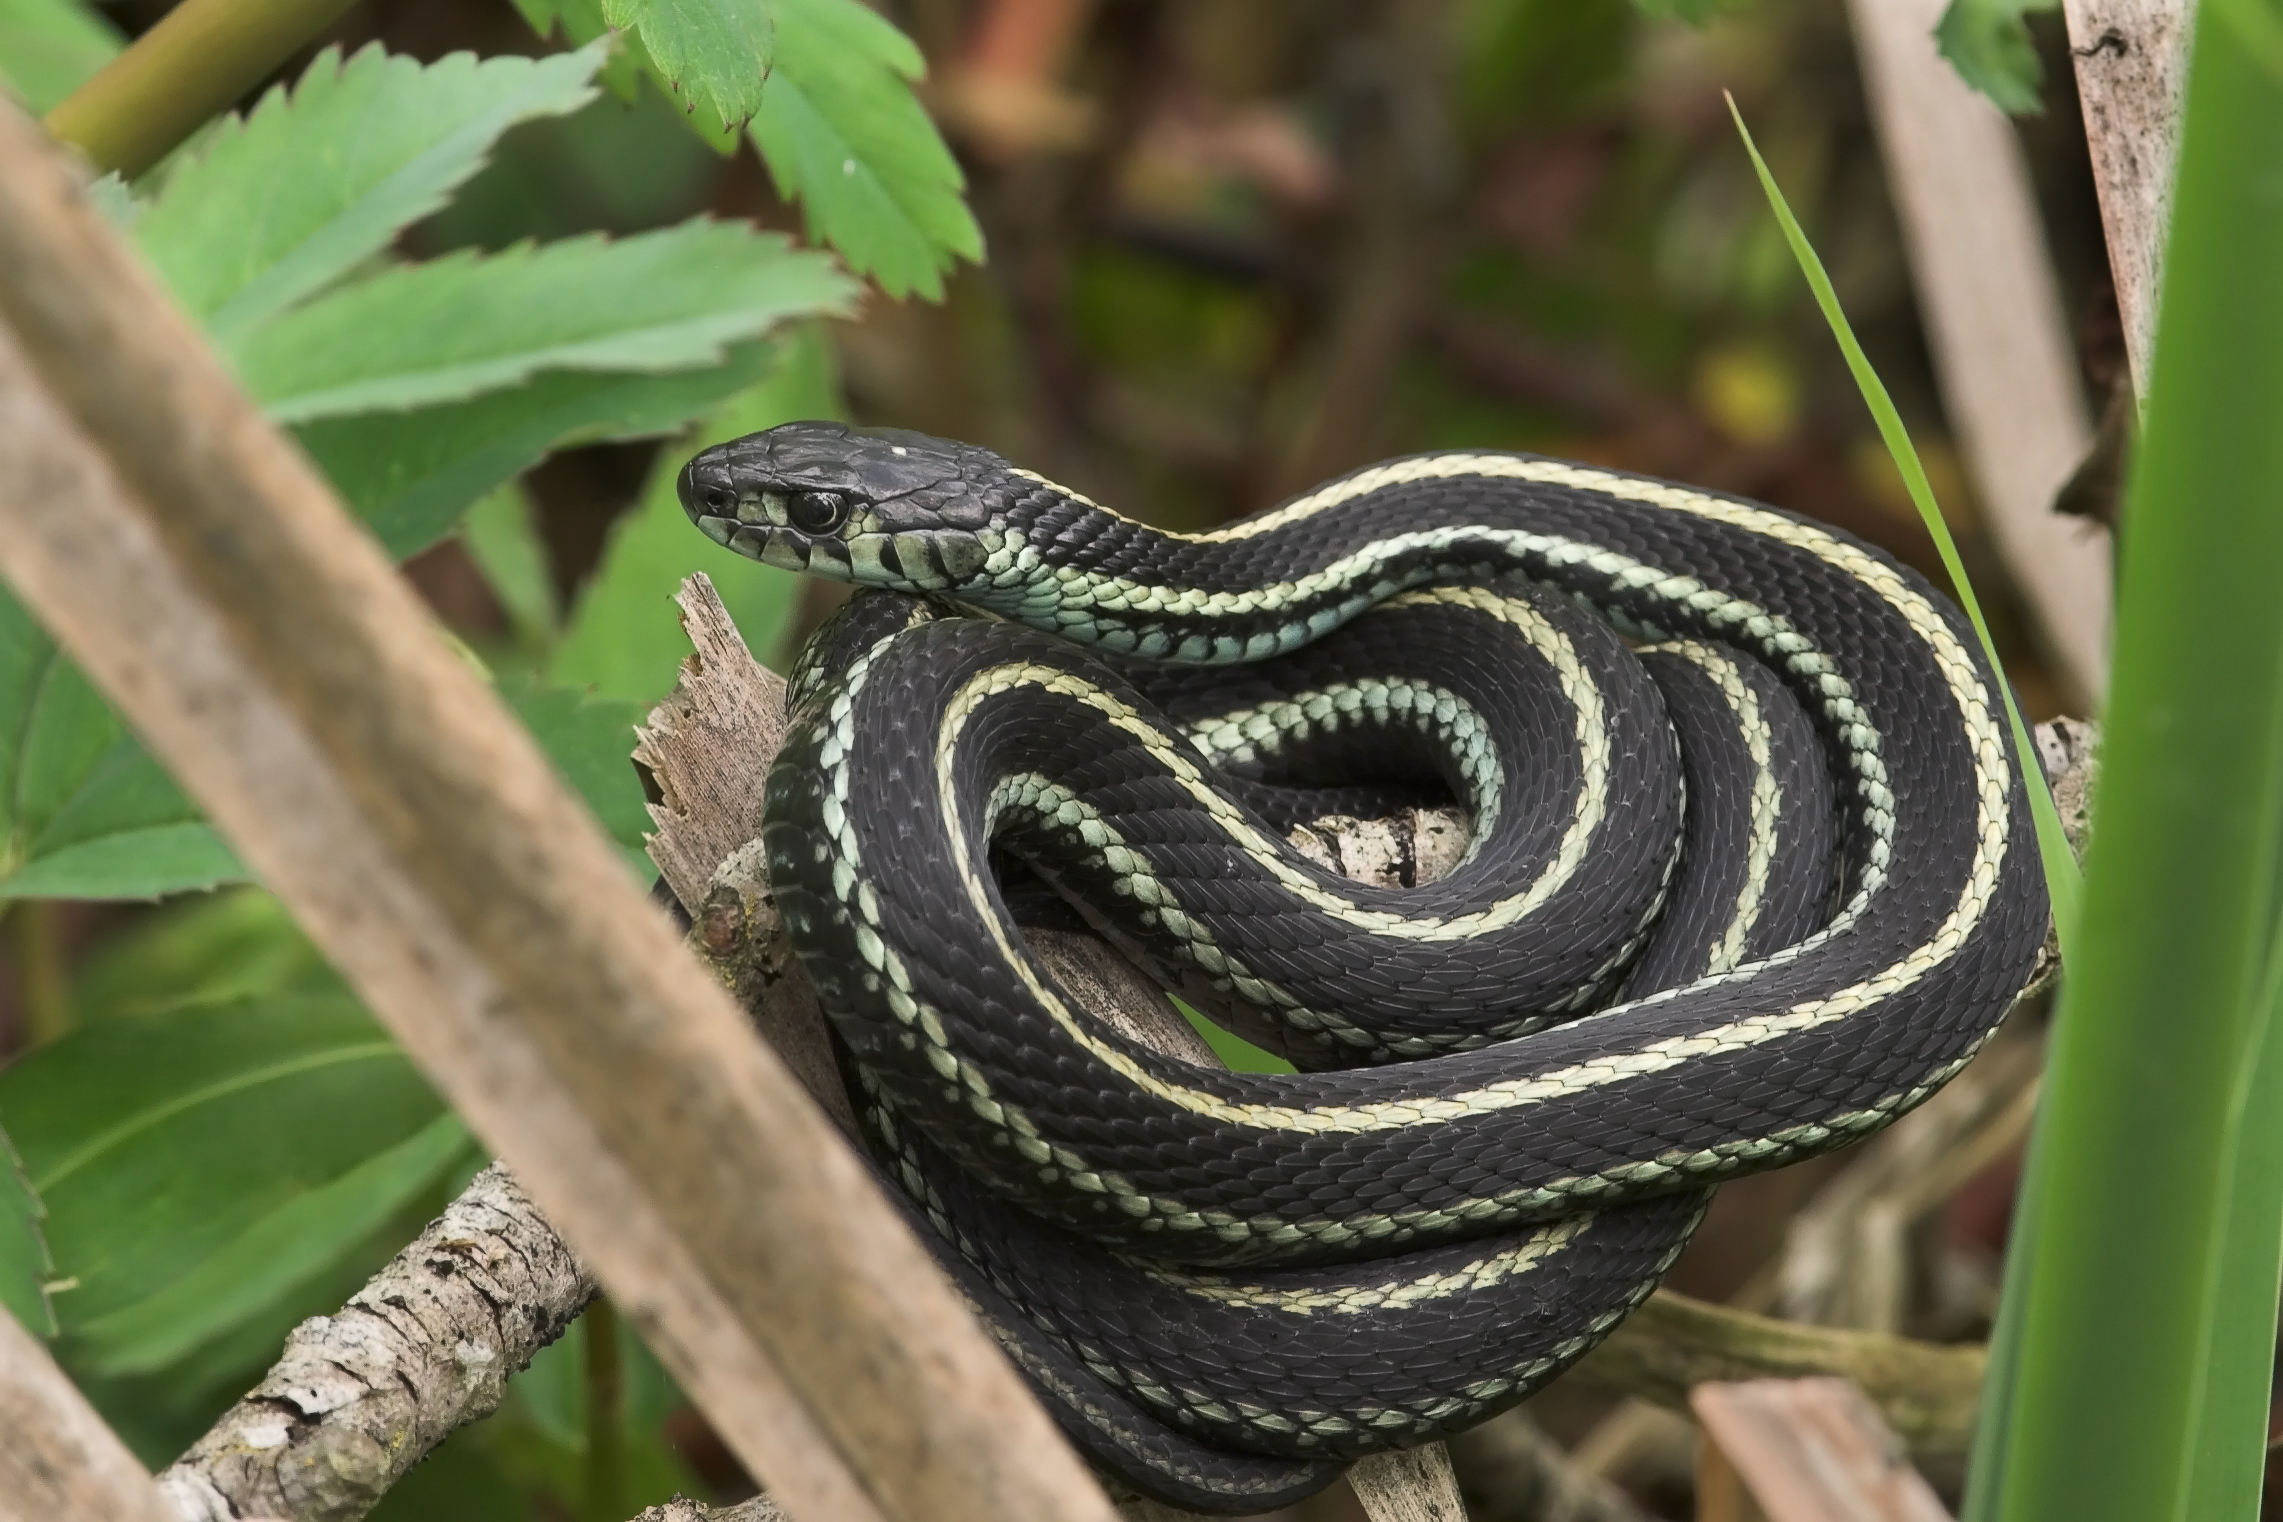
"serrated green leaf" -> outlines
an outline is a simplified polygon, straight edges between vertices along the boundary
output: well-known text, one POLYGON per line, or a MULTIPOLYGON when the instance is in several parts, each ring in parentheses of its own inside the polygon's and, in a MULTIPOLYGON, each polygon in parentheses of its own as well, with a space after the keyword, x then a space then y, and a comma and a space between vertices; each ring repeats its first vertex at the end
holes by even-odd
POLYGON ((2060 0, 1952 0, 1934 30, 1938 49, 1966 82, 2010 114, 2041 114, 2042 66, 2024 20, 2026 13, 2056 9, 2060 0))
POLYGON ((179 166, 136 226, 136 242, 182 302, 217 341, 229 342, 330 284, 386 248, 400 229, 441 206, 451 191, 483 165, 496 138, 519 120, 571 112, 595 97, 589 81, 605 55, 600 46, 540 59, 453 54, 428 67, 369 46, 343 64, 334 48, 320 53, 289 97, 282 86, 269 92, 246 119, 227 122, 202 153, 179 166))
POLYGON ((963 199, 964 176, 908 85, 925 70, 917 48, 885 19, 855 0, 777 0, 777 61, 750 131, 782 196, 802 201, 812 236, 838 250, 852 269, 870 275, 893 298, 916 292, 933 301, 942 295, 942 274, 957 258, 981 259, 982 235, 963 199))
POLYGON ((606 439, 631 438, 666 432, 720 404, 768 371, 768 345, 742 345, 718 368, 665 376, 563 373, 544 375, 525 386, 462 403, 409 412, 319 421, 296 430, 300 441, 394 557, 402 559, 441 538, 466 507, 558 447, 606 439))
POLYGON ((244 878, 243 869, 193 805, 128 733, 93 688, 18 603, 0 594, 0 897, 142 898, 244 878))
POLYGON ((239 1237, 152 1295, 74 1327, 74 1368, 110 1377, 159 1371, 246 1322, 356 1248, 470 1151, 472 1139, 457 1117, 446 1112, 397 1145, 376 1153, 330 1182, 295 1195, 250 1225, 239 1237))
POLYGON ((74 969, 69 1003, 80 1022, 153 1014, 186 1006, 277 994, 341 992, 344 985, 274 896, 257 888, 243 887, 176 899, 92 944, 74 969))
POLYGON ((639 506, 618 523, 549 669, 550 680, 569 687, 591 687, 603 695, 654 702, 670 691, 688 646, 672 601, 684 577, 701 570, 710 575, 756 658, 770 660, 798 604, 801 577, 724 551, 695 531, 678 502, 673 483, 683 461, 694 449, 794 419, 836 416, 839 408, 827 344, 813 324, 782 341, 782 360, 768 378, 733 400, 689 438, 670 443, 661 453, 639 506))
MULTIPOLYGON (((615 31, 605 18, 600 0, 513 0, 517 8, 533 31, 542 39, 551 39, 559 29, 571 46, 580 48, 615 31)), ((616 44, 597 80, 621 99, 632 102, 645 74, 654 74, 654 68, 638 33, 616 32, 613 38, 616 44)))
POLYGON ((601 0, 602 14, 611 25, 637 31, 661 80, 693 109, 719 119, 724 132, 735 132, 756 114, 773 52, 774 28, 760 0, 601 0))
POLYGON ((393 1042, 351 998, 273 997, 82 1025, 0 1073, 0 1101, 32 1182, 49 1211, 48 1233, 58 1272, 77 1286, 55 1300, 65 1336, 170 1289, 225 1252, 272 1213, 332 1184, 435 1122, 444 1109, 393 1042))
POLYGON ((15 95, 32 115, 44 115, 117 54, 123 42, 115 27, 81 0, 0 0, 0 91, 15 95))
POLYGON ((4 1129, 0 1129, 0 1309, 14 1315, 21 1324, 42 1338, 54 1336, 56 1327, 46 1288, 54 1270, 42 1227, 45 1212, 4 1129))
POLYGON ((471 251, 385 271, 347 286, 262 326, 233 348, 240 377, 273 418, 288 422, 433 405, 511 386, 547 370, 662 372, 719 365, 731 344, 757 338, 788 316, 846 311, 856 292, 824 255, 794 251, 783 237, 755 232, 747 224, 700 220, 616 241, 590 235, 483 257, 471 251))

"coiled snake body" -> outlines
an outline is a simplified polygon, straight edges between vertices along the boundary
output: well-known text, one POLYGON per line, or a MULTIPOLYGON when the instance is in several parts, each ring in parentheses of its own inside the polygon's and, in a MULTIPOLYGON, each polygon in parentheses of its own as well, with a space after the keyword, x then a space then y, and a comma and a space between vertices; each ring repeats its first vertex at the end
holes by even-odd
POLYGON ((1259 517, 1195 537, 1145 528, 973 446, 797 423, 705 451, 682 473, 682 502, 709 537, 760 560, 870 585, 803 655, 793 730, 769 778, 765 839, 774 890, 843 1051, 875 1155, 952 1274, 1072 1435, 1099 1463, 1149 1494, 1200 1510, 1263 1511, 1325 1484, 1345 1459, 1460 1429, 1522 1398, 1576 1360, 1647 1294, 1694 1228, 1711 1182, 1844 1145, 1915 1105, 1972 1056, 2023 985, 2046 927, 2046 903, 1998 689, 1959 613, 1912 571, 1840 532, 1746 501, 1522 454, 1417 455, 1353 473, 1259 517), (1206 1070, 1148 1051, 1091 1017, 1026 949, 1014 879, 1027 873, 1205 1014, 1293 1060, 1291 1075, 1206 1070), (1362 886, 1314 867, 1282 835, 1291 822, 1424 788, 1448 790, 1471 815, 1472 842, 1449 877, 1409 890, 1362 886))

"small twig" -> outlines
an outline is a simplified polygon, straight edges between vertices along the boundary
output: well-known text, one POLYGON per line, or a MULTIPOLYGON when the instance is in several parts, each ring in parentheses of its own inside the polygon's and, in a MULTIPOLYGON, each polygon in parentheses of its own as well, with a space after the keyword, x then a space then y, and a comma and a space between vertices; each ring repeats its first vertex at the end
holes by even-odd
POLYGON ((451 1206, 334 1315, 302 1322, 269 1375, 159 1479, 186 1522, 222 1522, 269 1513, 304 1522, 354 1522, 452 1430, 496 1410, 508 1379, 562 1332, 594 1296, 595 1282, 505 1169, 486 1168, 451 1206))

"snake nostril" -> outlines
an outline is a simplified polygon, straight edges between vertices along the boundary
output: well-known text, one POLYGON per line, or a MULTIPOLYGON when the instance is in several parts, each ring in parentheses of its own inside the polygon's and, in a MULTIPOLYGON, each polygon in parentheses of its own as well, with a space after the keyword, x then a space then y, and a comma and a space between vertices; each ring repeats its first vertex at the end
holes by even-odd
POLYGON ((717 514, 728 515, 734 510, 737 501, 735 493, 723 486, 712 486, 705 489, 702 494, 703 500, 708 509, 717 514))

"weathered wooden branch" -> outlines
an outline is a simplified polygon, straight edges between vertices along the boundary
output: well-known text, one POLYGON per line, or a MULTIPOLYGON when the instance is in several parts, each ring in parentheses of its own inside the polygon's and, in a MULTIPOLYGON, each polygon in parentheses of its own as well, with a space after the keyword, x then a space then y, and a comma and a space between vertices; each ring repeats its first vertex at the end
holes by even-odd
POLYGON ((100 1518, 107 1522, 179 1522, 150 1477, 59 1368, 46 1350, 5 1308, 0 1308, 0 1522, 55 1522, 59 1519, 100 1518))
POLYGON ((295 1329, 280 1360, 262 1381, 159 1479, 184 1522, 225 1522, 268 1513, 302 1522, 355 1522, 450 1432, 497 1409, 508 1379, 557 1338, 595 1295, 594 1281, 508 1173, 496 1164, 480 1174, 451 1206, 334 1315, 313 1318, 295 1329))
POLYGON ((449 650, 415 596, 313 468, 246 400, 195 331, 86 201, 67 155, 11 106, 0 106, 0 572, 122 712, 560 1229, 740 1456, 797 1515, 817 1518, 1108 1521, 1110 1504, 830 1125, 636 887, 599 829, 498 699, 449 650))
POLYGON ((2162 251, 2168 227, 2171 186, 2186 83, 2186 54, 2193 9, 2187 0, 2064 0, 2063 6, 2109 258, 2135 389, 2144 396, 2153 348, 2162 251))
POLYGON ((1948 415, 1981 499, 1993 540, 2034 613, 2036 627, 2073 702, 2091 705, 2105 689, 2112 604, 2109 544, 2099 529, 2051 512, 2055 494, 2086 454, 2092 437, 2070 340, 2019 142, 2005 116, 1962 81, 1936 50, 1932 33, 1947 0, 1849 0, 1859 58, 1948 415))

